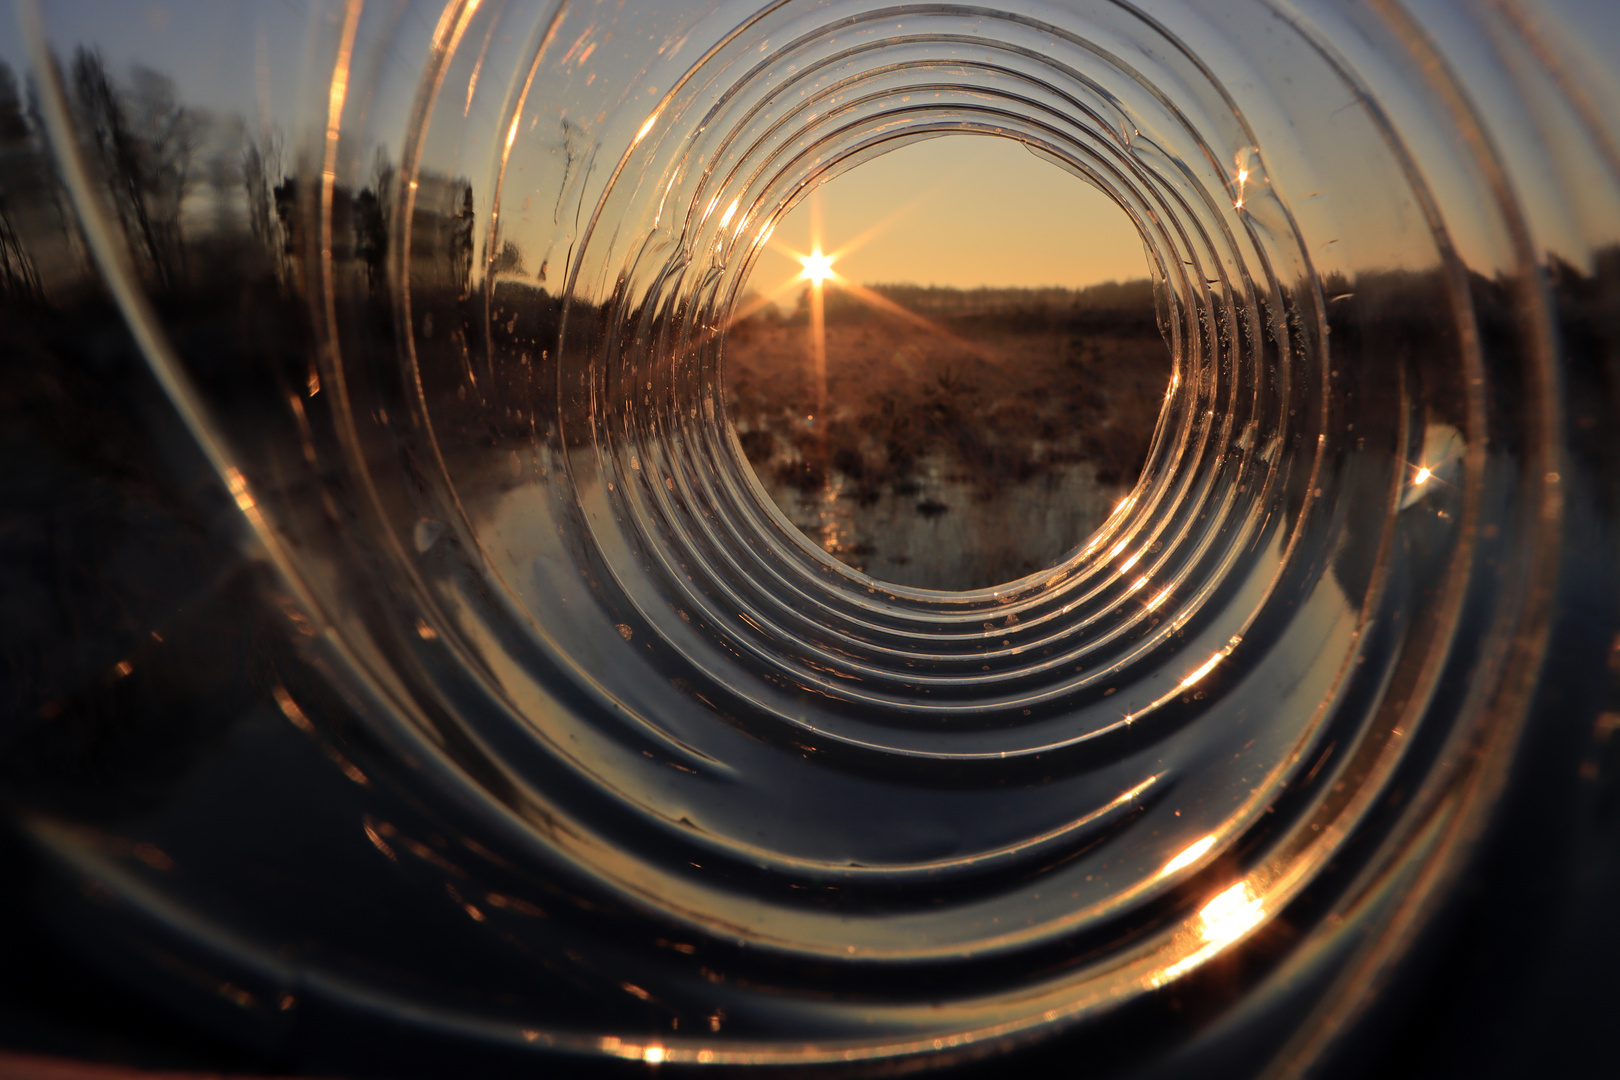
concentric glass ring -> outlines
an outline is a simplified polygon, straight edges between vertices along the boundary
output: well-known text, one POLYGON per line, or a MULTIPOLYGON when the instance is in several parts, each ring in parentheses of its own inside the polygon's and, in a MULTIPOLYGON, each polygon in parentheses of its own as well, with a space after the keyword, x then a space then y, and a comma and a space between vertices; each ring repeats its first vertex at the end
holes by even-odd
POLYGON ((249 359, 252 381, 215 379, 190 315, 153 284, 67 63, 79 25, 70 6, 21 6, 46 139, 101 280, 241 516, 239 533, 280 638, 270 704, 290 721, 274 740, 327 748, 289 768, 342 876, 320 885, 274 811, 292 798, 234 759, 209 766, 270 802, 224 809, 192 779, 117 826, 166 852, 164 870, 95 847, 73 813, 19 799, 18 821, 62 865, 95 878, 269 1000, 284 993, 312 1016, 415 1015, 432 1038, 518 1055, 545 1050, 694 1063, 826 1062, 962 1054, 1094 1025, 1232 971, 1257 1001, 1304 981, 1320 987, 1319 1023, 1276 1060, 1313 1054, 1336 1035, 1468 854, 1506 773, 1547 646, 1567 508, 1561 312, 1547 273, 1548 251, 1582 268, 1616 223, 1615 143, 1524 27, 1520 5, 1037 2, 538 5, 457 0, 432 10, 349 1, 299 27, 262 14, 261 37, 301 40, 303 77, 259 86, 265 140, 286 147, 264 295, 242 302, 300 326, 300 346, 249 359), (1142 477, 1101 529, 1047 569, 988 589, 949 593, 890 585, 835 561, 794 528, 753 474, 727 412, 727 338, 751 270, 779 221, 820 185, 895 148, 944 136, 1007 139, 1106 194, 1141 234, 1174 371, 1142 477), (392 903, 419 952, 319 913, 343 891, 392 903), (220 872, 225 846, 261 847, 298 889, 220 872), (1528 171, 1551 186, 1591 188, 1562 212, 1525 198, 1528 171), (1485 108, 1534 82, 1532 120, 1485 108), (232 823, 211 836, 188 827, 212 807, 232 823))

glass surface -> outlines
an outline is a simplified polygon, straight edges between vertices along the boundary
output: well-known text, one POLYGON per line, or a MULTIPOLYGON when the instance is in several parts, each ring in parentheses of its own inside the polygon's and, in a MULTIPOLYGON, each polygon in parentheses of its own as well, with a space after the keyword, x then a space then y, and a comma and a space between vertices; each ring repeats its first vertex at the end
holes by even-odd
POLYGON ((0 45, 0 317, 5 427, 0 774, 6 819, 51 869, 39 902, 80 947, 203 1024, 310 1069, 390 1072, 472 1060, 522 1068, 555 1055, 697 1064, 947 1062, 1062 1036, 1094 1049, 1099 1068, 1184 1070, 1241 1030, 1248 1071, 1285 1073, 1337 1055, 1461 879, 1533 725, 1612 715, 1616 365, 1620 360, 1620 106, 1606 10, 1524 2, 863 2, 106 4, 19 0, 0 45), (1139 481, 1093 535, 1052 565, 972 591, 929 591, 860 574, 807 543, 754 476, 728 398, 725 355, 750 274, 784 215, 862 163, 941 134, 1013 141, 1111 198, 1143 239, 1171 382, 1139 481))

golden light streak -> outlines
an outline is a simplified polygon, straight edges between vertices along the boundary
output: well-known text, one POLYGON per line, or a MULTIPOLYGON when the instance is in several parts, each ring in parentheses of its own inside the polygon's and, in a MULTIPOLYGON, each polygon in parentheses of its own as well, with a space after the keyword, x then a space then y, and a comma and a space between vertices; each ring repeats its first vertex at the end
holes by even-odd
MULTIPOLYGON (((889 215, 851 241, 830 252, 823 252, 820 207, 818 193, 812 193, 810 202, 812 241, 812 252, 808 255, 781 244, 770 244, 773 249, 799 263, 803 269, 795 281, 809 280, 814 288, 828 280, 869 306, 899 318, 990 362, 998 362, 1000 358, 977 343, 958 337, 932 321, 897 304, 878 293, 854 282, 832 270, 832 264, 850 253, 866 242, 921 200, 921 195, 889 215)), ((761 241, 769 243, 774 224, 761 241)))
MULTIPOLYGON (((485 285, 490 291, 485 294, 486 312, 492 294, 493 283, 488 272, 496 256, 500 222, 499 213, 504 194, 504 186, 512 150, 520 125, 525 107, 542 59, 546 55, 557 34, 563 8, 559 6, 530 64, 522 89, 516 99, 511 122, 503 145, 495 178, 485 245, 485 285)), ((540 114, 535 112, 536 121, 540 114)))
POLYGON ((823 225, 822 206, 819 188, 812 190, 809 199, 809 205, 811 240, 812 250, 820 250, 823 240, 823 225))
POLYGON ((811 347, 817 393, 816 415, 821 417, 820 431, 824 443, 827 428, 828 393, 827 374, 824 290, 821 281, 813 281, 810 291, 810 321, 811 347))
POLYGON ((1225 652, 1218 652, 1183 680, 1180 685, 1181 689, 1189 688, 1201 680, 1211 672, 1225 656, 1225 652))
MULTIPOLYGON (((810 291, 810 326, 812 358, 817 392, 816 416, 820 417, 821 455, 825 459, 825 443, 828 426, 828 395, 826 353, 825 313, 823 283, 831 265, 830 260, 821 269, 825 272, 820 280, 813 279, 810 291)), ((822 258, 822 209, 819 189, 810 194, 812 258, 822 258)), ((811 264, 801 260, 808 274, 811 264)))
POLYGON ((1199 934, 1205 942, 1218 946, 1232 942, 1259 923, 1264 917, 1264 903, 1254 892, 1250 883, 1245 880, 1232 886, 1216 896, 1201 909, 1199 934))
POLYGON ((494 30, 499 22, 492 18, 469 80, 464 108, 464 117, 469 115, 480 73, 493 37, 494 30))
MULTIPOLYGON (((828 399, 824 287, 829 281, 869 306, 899 318, 995 363, 999 359, 977 344, 957 337, 937 324, 838 274, 833 268, 835 262, 872 239, 929 195, 933 188, 924 191, 839 248, 828 253, 823 246, 822 214, 819 189, 809 194, 811 252, 806 254, 772 242, 775 222, 768 226, 759 240, 799 263, 802 271, 765 295, 756 297, 732 314, 724 326, 704 333, 703 341, 775 302, 801 282, 808 282, 810 349, 817 392, 816 415, 823 417, 823 436, 829 404, 828 399)), ((739 200, 733 200, 720 221, 721 229, 728 227, 739 208, 739 200)), ((637 137, 638 143, 657 119, 654 113, 637 137)), ((934 187, 946 181, 943 177, 934 187)))
POLYGON ((225 475, 228 489, 239 507, 244 512, 252 510, 256 504, 245 478, 239 470, 234 467, 226 468, 225 475))
POLYGON ((1200 839, 1185 849, 1168 862, 1160 871, 1159 876, 1165 876, 1173 873, 1195 862, 1211 849, 1216 842, 1216 836, 1212 834, 1200 839))
POLYGON ((1207 945, 1186 958, 1167 968, 1163 972, 1157 973, 1148 980, 1150 985, 1155 987, 1162 986, 1197 966, 1216 951, 1213 947, 1207 945))
POLYGON ((754 296, 731 314, 724 324, 706 328, 702 334, 698 335, 694 343, 694 347, 701 347, 727 330, 768 306, 782 299, 795 290, 805 280, 801 274, 795 274, 779 284, 768 293, 754 296))
POLYGON ((1432 474, 1431 470, 1426 467, 1422 467, 1417 472, 1414 478, 1414 484, 1419 486, 1424 484, 1431 478, 1432 474))
POLYGON ((930 320, 903 307, 874 291, 836 274, 832 276, 840 288, 873 308, 892 315, 978 356, 990 362, 998 362, 1000 358, 977 343, 961 338, 930 320))
POLYGON ((353 46, 362 4, 352 1, 347 7, 344 27, 341 36, 329 92, 329 106, 326 133, 328 152, 325 171, 329 176, 332 172, 331 148, 339 136, 353 46))
MULTIPOLYGON (((949 181, 951 177, 947 176, 940 179, 845 243, 834 254, 835 258, 845 257, 853 253, 885 231, 903 216, 911 211, 949 181)), ((819 228, 817 228, 817 240, 819 241, 819 228)))
POLYGON ((1161 986, 1200 965, 1259 924, 1266 917, 1264 903, 1248 881, 1241 881, 1218 894, 1199 911, 1197 932, 1203 945, 1181 960, 1150 976, 1147 981, 1150 986, 1161 986))
POLYGON ((432 38, 434 51, 443 55, 453 54, 459 47, 460 41, 472 19, 476 14, 483 0, 468 0, 459 10, 453 0, 445 6, 432 38))
POLYGON ((329 102, 322 176, 321 254, 324 259, 331 259, 332 243, 330 214, 323 211, 331 206, 335 187, 337 152, 352 56, 362 5, 361 0, 352 0, 347 6, 329 92, 329 102))
MULTIPOLYGON (((976 344, 960 339, 929 320, 906 309, 875 292, 846 279, 833 269, 834 262, 876 236, 930 193, 923 192, 838 249, 828 253, 823 246, 823 222, 819 189, 809 193, 811 252, 807 254, 771 241, 776 223, 767 226, 759 241, 799 263, 801 272, 763 296, 757 296, 733 313, 723 326, 706 331, 701 340, 708 339, 778 300, 800 283, 808 282, 810 352, 817 392, 816 413, 826 422, 828 402, 824 285, 830 281, 869 306, 892 315, 993 362, 998 359, 976 344)), ((733 200, 720 221, 721 229, 728 227, 740 206, 733 200)))
POLYGON ((803 280, 802 276, 795 275, 780 284, 769 293, 756 296, 733 314, 728 322, 728 327, 747 318, 792 292, 803 280))

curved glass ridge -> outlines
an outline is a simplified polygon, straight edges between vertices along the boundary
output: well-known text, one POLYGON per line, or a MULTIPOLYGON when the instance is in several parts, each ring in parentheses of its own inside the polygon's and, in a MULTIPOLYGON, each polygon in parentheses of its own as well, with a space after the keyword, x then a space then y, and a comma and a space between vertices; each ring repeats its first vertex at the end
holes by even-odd
MULTIPOLYGON (((1210 1033, 1280 1015, 1251 1065, 1283 1074, 1336 1052, 1469 864, 1562 649, 1613 635, 1614 382, 1620 337, 1620 80, 1596 58, 1614 17, 1532 2, 747 2, 190 4, 148 9, 22 0, 0 53, 0 338, 15 360, 3 386, 18 462, 0 498, 46 532, 14 534, 7 578, 56 581, 1 638, 13 674, 0 751, 6 817, 54 866, 58 921, 193 1014, 314 1069, 434 1054, 611 1056, 659 1064, 835 1063, 973 1057, 1055 1035, 1116 1040, 1105 1062, 1191 1067, 1210 1033), (945 134, 1012 140, 1107 193, 1141 232, 1175 371, 1142 477, 1100 531, 1048 570, 972 593, 887 586, 822 553, 781 514, 750 468, 725 407, 726 330, 772 226, 822 183, 893 149, 945 134), (62 550, 68 577, 38 578, 62 550)), ((1569 677, 1611 694, 1601 658, 1569 677)))

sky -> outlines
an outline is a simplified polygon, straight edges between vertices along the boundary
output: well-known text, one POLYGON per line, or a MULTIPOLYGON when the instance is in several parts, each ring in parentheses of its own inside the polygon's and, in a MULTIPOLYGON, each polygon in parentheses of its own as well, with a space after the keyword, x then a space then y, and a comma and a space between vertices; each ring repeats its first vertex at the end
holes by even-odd
MULTIPOLYGON (((910 145, 856 168, 820 189, 825 248, 832 253, 892 215, 892 223, 858 250, 843 254, 833 268, 854 282, 957 286, 1067 286, 1143 277, 1148 265, 1126 215, 1091 187, 1008 139, 955 135, 910 145)), ((288 164, 322 146, 334 38, 343 6, 336 0, 44 0, 44 17, 53 46, 65 61, 79 43, 100 48, 118 78, 137 62, 173 76, 182 100, 221 116, 240 116, 255 136, 274 125, 284 138, 288 164)), ((1318 183, 1310 160, 1289 161, 1287 140, 1280 140, 1268 160, 1277 174, 1299 177, 1299 189, 1282 193, 1305 234, 1321 241, 1308 255, 1322 272, 1428 266, 1435 260, 1434 243, 1411 198, 1389 201, 1388 234, 1379 233, 1357 212, 1388 169, 1382 160, 1336 162, 1334 175, 1318 183)), ((525 232, 525 194, 548 191, 552 174, 541 167, 563 142, 555 122, 574 102, 556 99, 564 90, 606 85, 626 87, 614 117, 591 131, 614 161, 653 100, 693 58, 676 48, 651 68, 627 74, 626 60, 604 45, 588 70, 557 55, 556 93, 537 94, 528 111, 553 127, 524 127, 533 170, 513 172, 503 217, 536 266, 552 251, 565 253, 575 238, 537 203, 534 225, 525 232)), ((365 183, 379 146, 398 154, 436 4, 368 3, 345 136, 359 132, 341 163, 352 183, 365 183), (373 98, 359 92, 375 81, 380 88, 373 98)), ((494 155, 484 150, 544 6, 512 4, 503 23, 476 98, 459 83, 447 90, 423 167, 469 178, 486 214, 494 155)), ((1602 59, 1620 49, 1620 4, 1581 0, 1544 0, 1551 8, 1580 13, 1580 34, 1560 33, 1557 46, 1583 58, 1597 102, 1620 93, 1620 79, 1602 59)), ((1464 213, 1483 186, 1448 191, 1450 173, 1441 168, 1429 177, 1436 200, 1448 209, 1449 240, 1474 270, 1490 275, 1508 247, 1491 212, 1464 213)), ((1614 216, 1606 187, 1595 181, 1578 190, 1595 192, 1585 212, 1602 227, 1599 235, 1555 235, 1556 213, 1532 216, 1545 247, 1581 266, 1591 244, 1612 242, 1614 216)), ((688 6, 645 0, 640 4, 574 4, 579 19, 608 33, 608 12, 648 33, 679 32, 688 6)), ((761 255, 749 287, 766 294, 800 270, 790 253, 773 249, 761 255)), ((21 73, 26 67, 15 6, 0 0, 0 60, 21 73)), ((774 236, 779 248, 810 251, 810 206, 804 203, 780 222, 774 236)), ((458 79, 478 70, 488 36, 474 32, 465 48, 472 60, 455 69, 458 79)), ((1524 165, 1513 172, 1522 194, 1537 190, 1544 174, 1524 165)), ((593 200, 609 170, 603 166, 585 196, 593 200)), ((640 41, 621 27, 614 49, 640 41)), ((1345 131, 1361 130, 1346 113, 1345 131)))
MULTIPOLYGON (((237 114, 252 121, 263 110, 282 117, 290 115, 296 94, 292 89, 299 77, 312 12, 304 0, 269 0, 250 6, 210 0, 137 0, 109 6, 106 0, 40 0, 47 29, 59 55, 66 59, 78 44, 101 50, 116 77, 125 77, 131 64, 141 64, 173 77, 181 100, 223 114, 237 114), (258 95, 273 87, 277 101, 259 102, 258 95)), ((0 59, 21 71, 27 67, 21 31, 13 11, 0 12, 0 59)))
MULTIPOLYGON (((1105 281, 1144 278, 1150 273, 1139 235, 1124 211, 1090 185, 1007 138, 955 135, 914 143, 856 167, 819 188, 824 252, 831 253, 880 225, 860 247, 839 257, 832 269, 861 284, 907 283, 971 288, 981 286, 1085 286, 1105 281)), ((808 198, 782 219, 772 237, 772 246, 759 256, 748 287, 766 294, 802 269, 786 249, 810 253, 812 204, 808 198)))

